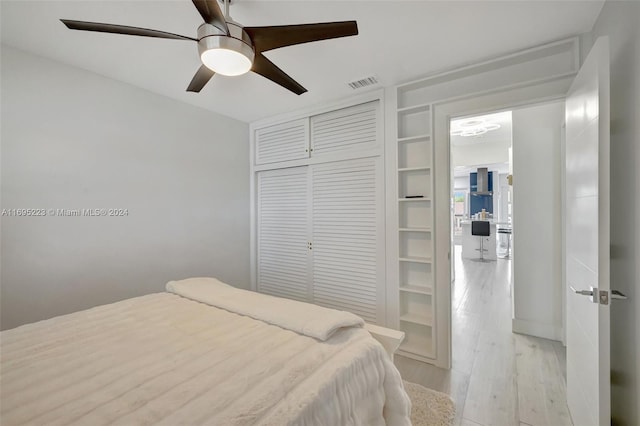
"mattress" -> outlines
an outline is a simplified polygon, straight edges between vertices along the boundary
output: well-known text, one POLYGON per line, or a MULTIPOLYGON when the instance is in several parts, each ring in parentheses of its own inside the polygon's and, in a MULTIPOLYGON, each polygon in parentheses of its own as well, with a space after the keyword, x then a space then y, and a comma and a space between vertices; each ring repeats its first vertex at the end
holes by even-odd
POLYGON ((0 423, 5 426, 22 424, 47 425, 197 425, 409 425, 410 404, 399 375, 382 346, 361 327, 338 327, 326 336, 326 340, 308 335, 282 322, 251 318, 251 311, 241 314, 215 306, 205 297, 205 302, 166 292, 131 299, 20 327, 0 333, 1 356, 0 371, 0 423))

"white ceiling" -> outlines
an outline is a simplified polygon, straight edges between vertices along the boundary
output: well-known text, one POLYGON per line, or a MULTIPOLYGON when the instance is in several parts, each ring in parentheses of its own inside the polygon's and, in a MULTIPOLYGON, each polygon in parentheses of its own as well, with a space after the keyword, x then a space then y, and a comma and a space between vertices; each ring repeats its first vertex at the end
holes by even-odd
POLYGON ((499 128, 477 136, 472 136, 450 135, 451 145, 461 147, 468 145, 494 143, 502 145, 507 148, 511 146, 512 136, 512 114, 510 110, 482 115, 477 115, 451 120, 450 127, 451 131, 462 129, 465 123, 478 120, 487 124, 490 123, 499 125, 499 128))
POLYGON ((416 79, 431 73, 558 39, 590 31, 603 4, 602 0, 580 1, 313 1, 257 1, 233 0, 231 16, 245 26, 277 25, 357 19, 360 32, 359 36, 288 47, 266 53, 272 61, 308 89, 308 93, 298 96, 253 73, 237 77, 216 76, 199 94, 187 93, 185 89, 200 64, 195 42, 71 31, 60 22, 60 18, 120 24, 156 29, 194 37, 202 20, 190 0, 27 1, 1 0, 1 39, 4 44, 104 75, 151 91, 247 122, 360 93, 349 88, 346 82, 376 74, 384 87, 416 79))
POLYGON ((500 128, 478 136, 465 137, 461 136, 451 136, 451 159, 456 176, 467 174, 479 167, 490 165, 490 170, 503 172, 508 170, 509 149, 512 145, 512 111, 507 111, 459 118, 451 121, 450 126, 452 130, 459 128, 461 123, 471 120, 479 120, 500 125, 500 128), (502 167, 495 166, 500 163, 502 167))

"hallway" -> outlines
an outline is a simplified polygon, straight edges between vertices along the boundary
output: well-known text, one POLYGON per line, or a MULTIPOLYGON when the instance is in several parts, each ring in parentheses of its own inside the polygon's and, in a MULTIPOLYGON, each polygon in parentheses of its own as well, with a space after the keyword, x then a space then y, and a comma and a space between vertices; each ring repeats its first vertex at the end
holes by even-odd
POLYGON ((503 259, 484 263, 461 258, 461 246, 456 246, 455 254, 456 270, 456 279, 452 285, 452 370, 445 370, 400 356, 396 357, 395 362, 404 379, 450 394, 456 405, 456 425, 472 426, 507 425, 525 426, 548 425, 559 426, 572 424, 566 403, 565 365, 565 349, 560 342, 511 333, 511 312, 512 306, 510 290, 511 261, 503 259))

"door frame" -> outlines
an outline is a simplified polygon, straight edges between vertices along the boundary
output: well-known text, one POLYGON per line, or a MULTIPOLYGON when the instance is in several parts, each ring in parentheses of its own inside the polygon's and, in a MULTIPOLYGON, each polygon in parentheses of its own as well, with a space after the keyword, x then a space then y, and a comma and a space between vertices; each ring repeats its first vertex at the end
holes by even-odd
POLYGON ((439 254, 435 258, 436 303, 438 307, 435 319, 439 325, 437 330, 437 367, 451 369, 452 350, 451 281, 452 276, 451 215, 451 170, 449 122, 453 117, 478 114, 563 100, 574 77, 570 75, 555 79, 515 87, 501 88, 478 95, 433 103, 434 165, 435 190, 434 197, 436 234, 434 252, 439 254))

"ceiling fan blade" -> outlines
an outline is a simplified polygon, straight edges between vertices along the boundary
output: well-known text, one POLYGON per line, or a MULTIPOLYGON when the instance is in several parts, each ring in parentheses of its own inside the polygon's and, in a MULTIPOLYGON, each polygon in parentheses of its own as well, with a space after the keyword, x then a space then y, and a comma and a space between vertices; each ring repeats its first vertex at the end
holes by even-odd
POLYGON ((202 88, 206 85, 213 76, 215 72, 204 65, 201 65, 194 76, 189 85, 186 91, 193 92, 200 92, 202 88))
POLYGON ((134 27, 121 25, 89 22, 61 19, 68 29, 119 34, 160 38, 197 41, 197 39, 180 35, 157 30, 134 27))
POLYGON ((274 64, 268 59, 260 53, 256 53, 254 60, 253 65, 251 70, 256 73, 259 74, 298 95, 307 92, 307 90, 274 64))
POLYGON ((282 47, 322 40, 357 35, 358 33, 357 21, 344 21, 342 22, 322 23, 295 25, 256 27, 245 27, 244 29, 249 35, 253 42, 257 52, 262 52, 282 47))
POLYGON ((196 8, 206 23, 208 23, 216 27, 227 34, 229 34, 229 31, 224 14, 220 8, 217 0, 192 0, 196 8))

